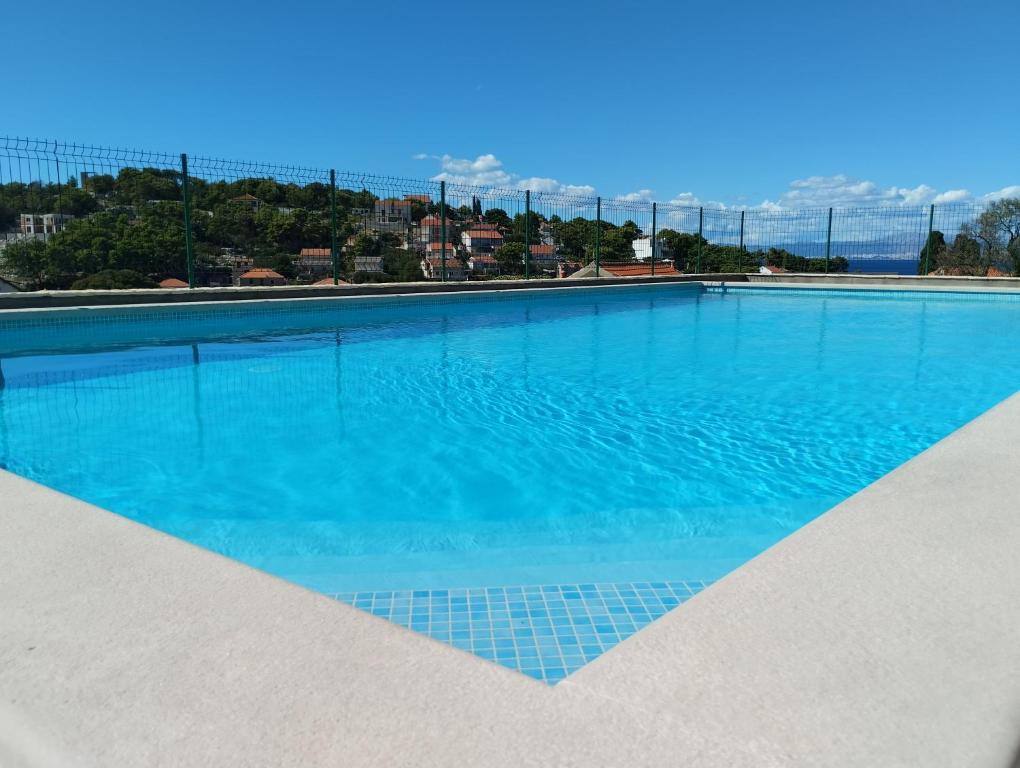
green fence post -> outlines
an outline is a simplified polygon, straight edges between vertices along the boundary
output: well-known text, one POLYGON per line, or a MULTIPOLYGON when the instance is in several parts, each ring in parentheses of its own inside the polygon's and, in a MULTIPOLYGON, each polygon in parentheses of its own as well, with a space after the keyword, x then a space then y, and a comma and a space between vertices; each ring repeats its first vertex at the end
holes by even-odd
POLYGON ((530 213, 531 209, 530 202, 530 190, 526 190, 525 202, 526 204, 524 237, 525 241, 524 274, 525 279, 529 279, 530 275, 530 213))
POLYGON ((194 264, 191 223, 189 178, 187 160, 187 155, 183 152, 180 157, 181 161, 182 185, 182 196, 186 254, 188 283, 190 289, 195 287, 194 264))
POLYGON ((657 204, 653 201, 652 208, 652 219, 651 242, 651 275, 655 276, 655 259, 657 228, 657 204))
POLYGON ((825 273, 828 274, 830 266, 831 242, 832 223, 833 213, 831 206, 828 210, 828 218, 827 233, 825 257, 825 273))
POLYGON ((928 237, 925 246, 924 276, 927 276, 929 271, 929 261, 932 244, 933 225, 934 213, 934 204, 930 204, 929 218, 928 237))
POLYGON ((445 282, 447 277, 446 262, 447 234, 446 188, 446 181, 441 181, 440 189, 441 201, 440 199, 441 222, 441 281, 445 282))
POLYGON ((745 210, 742 210, 740 220, 740 238, 738 254, 738 272, 743 272, 744 239, 745 210))
POLYGON ((335 169, 330 169, 330 184, 331 188, 330 195, 331 217, 331 253, 333 285, 339 285, 339 263, 337 243, 336 187, 335 169))
POLYGON ((601 221, 601 197, 599 196, 596 201, 596 222, 594 254, 595 264, 595 276, 600 277, 600 259, 601 221))
POLYGON ((702 247, 703 237, 703 207, 699 207, 699 224, 698 233, 697 254, 696 273, 701 274, 702 247))

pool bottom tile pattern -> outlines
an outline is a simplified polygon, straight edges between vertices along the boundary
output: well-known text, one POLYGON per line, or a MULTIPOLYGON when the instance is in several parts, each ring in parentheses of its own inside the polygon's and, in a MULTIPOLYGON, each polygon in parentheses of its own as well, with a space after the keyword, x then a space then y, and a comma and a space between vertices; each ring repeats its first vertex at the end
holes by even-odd
POLYGON ((615 583, 389 591, 348 592, 333 595, 336 599, 547 683, 553 685, 704 589, 709 582, 695 581, 615 583))

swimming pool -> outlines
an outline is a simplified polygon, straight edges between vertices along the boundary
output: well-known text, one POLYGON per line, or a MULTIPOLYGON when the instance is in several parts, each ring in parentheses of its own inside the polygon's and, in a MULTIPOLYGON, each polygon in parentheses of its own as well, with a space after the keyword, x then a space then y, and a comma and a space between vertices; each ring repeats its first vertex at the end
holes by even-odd
POLYGON ((1020 307, 1012 295, 719 287, 678 285, 62 312, 14 312, 0 320, 0 460, 4 468, 553 683, 808 521, 1017 390, 1020 307))

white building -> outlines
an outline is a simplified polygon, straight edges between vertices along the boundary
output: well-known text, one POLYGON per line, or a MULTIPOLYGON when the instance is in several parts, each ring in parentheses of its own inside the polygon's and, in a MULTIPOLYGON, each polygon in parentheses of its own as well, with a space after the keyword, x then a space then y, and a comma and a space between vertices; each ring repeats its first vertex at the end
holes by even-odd
POLYGON ((492 253, 503 244, 504 239, 502 234, 493 227, 475 227, 464 231, 461 235, 461 241, 469 253, 492 253))
MULTIPOLYGON (((652 256, 651 239, 649 236, 636 238, 632 243, 635 259, 641 261, 646 261, 652 256)), ((673 256, 672 249, 662 239, 657 237, 656 240, 656 250, 655 255, 656 261, 672 260, 673 256)))
POLYGON ((380 231, 393 232, 405 231, 410 227, 412 218, 412 200, 399 200, 395 198, 386 198, 375 201, 373 228, 380 231))
POLYGON ((68 222, 72 221, 75 217, 71 215, 58 213, 36 214, 22 213, 19 219, 19 232, 23 235, 29 236, 54 234, 62 230, 68 222))

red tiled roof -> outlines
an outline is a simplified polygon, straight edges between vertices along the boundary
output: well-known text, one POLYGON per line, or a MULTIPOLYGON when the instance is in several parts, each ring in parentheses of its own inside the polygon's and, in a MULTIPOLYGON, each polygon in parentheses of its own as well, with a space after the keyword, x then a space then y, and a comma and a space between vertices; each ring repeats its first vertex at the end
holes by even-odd
POLYGON ((541 244, 537 245, 532 245, 530 249, 531 255, 552 255, 555 253, 555 249, 553 245, 541 244))
POLYGON ((285 279, 277 272, 268 268, 256 268, 246 272, 240 276, 241 278, 256 279, 285 279))
POLYGON ((162 280, 158 285, 163 288, 188 288, 188 283, 176 278, 169 278, 162 280))
POLYGON ((376 201, 376 205, 383 205, 393 207, 406 207, 411 205, 411 200, 401 200, 394 198, 387 198, 376 201))
MULTIPOLYGON (((615 276, 621 277, 640 276, 650 276, 652 268, 651 263, 637 263, 633 264, 629 263, 610 263, 600 265, 601 270, 608 272, 615 276)), ((673 275, 680 274, 674 267, 672 263, 655 263, 655 275, 673 275)))
MULTIPOLYGON (((317 286, 323 286, 327 285, 331 286, 335 284, 334 283, 332 278, 324 278, 313 283, 312 285, 317 286)), ((345 281, 339 279, 338 284, 341 285, 345 285, 350 284, 345 281)))
POLYGON ((466 235, 472 238, 481 239, 489 239, 494 240, 499 239, 503 239, 503 235, 496 230, 482 229, 472 229, 465 232, 466 235))
MULTIPOLYGON (((463 267, 460 261, 447 258, 446 263, 447 270, 454 269, 462 269, 463 267)), ((434 268, 442 268, 442 261, 441 257, 428 257, 427 260, 430 265, 434 268)))
MULTIPOLYGON (((429 251, 442 251, 442 243, 427 243, 425 247, 429 251)), ((455 247, 452 243, 448 243, 446 248, 447 252, 451 252, 455 251, 455 247)))
POLYGON ((302 248, 299 255, 302 257, 332 257, 332 252, 330 248, 302 248))
POLYGON ((474 262, 487 263, 496 263, 496 260, 494 256, 490 254, 475 254, 470 257, 470 261, 474 262))

